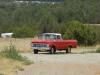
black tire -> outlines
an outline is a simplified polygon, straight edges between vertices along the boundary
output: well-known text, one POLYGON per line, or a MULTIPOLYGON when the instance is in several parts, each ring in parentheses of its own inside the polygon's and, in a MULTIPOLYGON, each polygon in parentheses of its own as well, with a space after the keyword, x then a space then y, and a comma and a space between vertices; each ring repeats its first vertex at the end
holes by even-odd
POLYGON ((66 53, 71 53, 71 47, 69 47, 66 49, 66 53))
POLYGON ((56 48, 55 47, 51 47, 50 51, 49 49, 50 54, 55 54, 56 52, 56 48))
POLYGON ((66 53, 69 53, 68 50, 69 49, 66 49, 66 53))
POLYGON ((33 50, 34 54, 38 54, 38 50, 36 49, 33 50))

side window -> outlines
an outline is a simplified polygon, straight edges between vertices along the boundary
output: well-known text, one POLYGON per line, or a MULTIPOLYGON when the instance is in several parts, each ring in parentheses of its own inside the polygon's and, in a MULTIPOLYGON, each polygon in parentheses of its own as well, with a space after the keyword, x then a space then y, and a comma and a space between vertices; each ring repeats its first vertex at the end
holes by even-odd
POLYGON ((60 39, 62 38, 58 35, 54 35, 54 39, 60 39))
POLYGON ((61 39, 62 38, 58 35, 57 34, 57 39, 61 39))
POLYGON ((45 39, 50 39, 50 36, 52 35, 46 34, 45 37, 45 39))
POLYGON ((57 39, 57 37, 58 36, 54 35, 54 39, 57 39))

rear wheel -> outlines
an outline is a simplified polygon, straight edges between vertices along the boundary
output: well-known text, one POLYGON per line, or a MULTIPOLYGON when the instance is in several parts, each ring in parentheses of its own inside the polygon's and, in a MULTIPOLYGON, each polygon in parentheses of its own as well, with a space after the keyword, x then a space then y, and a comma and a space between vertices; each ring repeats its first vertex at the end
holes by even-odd
POLYGON ((36 49, 33 50, 34 54, 38 54, 38 50, 36 49))
POLYGON ((56 48, 55 47, 51 47, 50 52, 49 50, 50 54, 55 54, 56 52, 56 48))
POLYGON ((69 47, 66 49, 66 53, 71 53, 71 47, 69 47))

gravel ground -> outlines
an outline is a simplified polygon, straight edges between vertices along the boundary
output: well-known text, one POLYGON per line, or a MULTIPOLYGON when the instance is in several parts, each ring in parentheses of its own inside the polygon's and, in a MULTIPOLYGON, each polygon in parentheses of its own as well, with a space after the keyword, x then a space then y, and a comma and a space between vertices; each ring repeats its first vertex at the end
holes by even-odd
POLYGON ((65 54, 64 52, 60 52, 62 53, 53 54, 41 53, 36 55, 32 53, 25 53, 21 55, 28 57, 31 61, 35 61, 33 62, 35 63, 25 68, 25 70, 23 71, 18 72, 17 75, 100 75, 100 54, 96 53, 89 53, 79 54, 75 53, 71 54, 65 54))

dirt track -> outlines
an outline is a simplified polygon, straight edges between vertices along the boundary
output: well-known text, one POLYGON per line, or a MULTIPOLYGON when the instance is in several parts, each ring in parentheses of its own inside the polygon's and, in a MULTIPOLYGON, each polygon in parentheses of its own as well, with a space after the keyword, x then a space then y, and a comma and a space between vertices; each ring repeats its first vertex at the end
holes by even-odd
POLYGON ((26 53, 25 55, 25 53, 21 55, 28 57, 30 60, 34 61, 34 64, 31 65, 25 68, 25 70, 21 72, 17 72, 19 73, 16 75, 100 75, 100 54, 96 53, 93 53, 89 54, 91 53, 79 54, 66 54, 63 52, 60 53, 52 55, 46 53, 42 53, 35 55, 32 53, 26 53))

